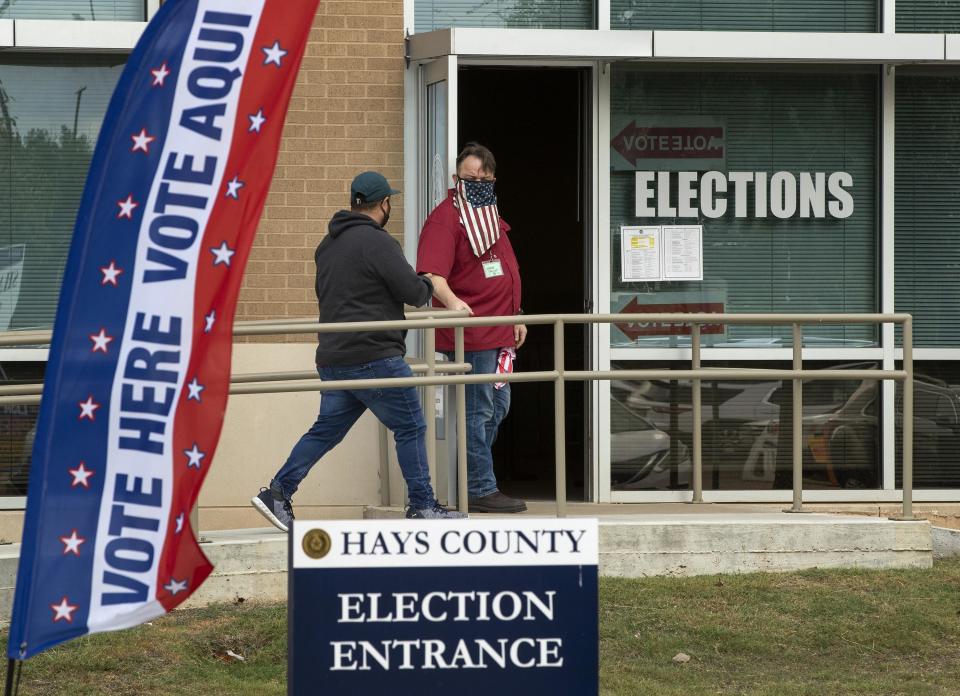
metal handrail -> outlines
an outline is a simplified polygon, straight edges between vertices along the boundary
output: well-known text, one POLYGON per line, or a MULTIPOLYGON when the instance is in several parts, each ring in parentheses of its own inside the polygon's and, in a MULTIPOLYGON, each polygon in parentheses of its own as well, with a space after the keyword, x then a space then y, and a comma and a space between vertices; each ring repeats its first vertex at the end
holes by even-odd
MULTIPOLYGON (((309 371, 290 371, 255 373, 244 373, 231 375, 229 394, 251 393, 234 387, 235 385, 250 384, 267 384, 275 382, 301 382, 309 383, 318 382, 320 378, 316 370, 309 371)), ((23 405, 39 405, 43 387, 43 383, 23 383, 21 384, 0 385, 0 404, 23 405), (35 400, 13 399, 20 396, 36 396, 35 400)), ((436 364, 435 373, 448 374, 463 374, 472 371, 472 365, 461 362, 443 362, 436 364)), ((424 363, 413 363, 409 366, 414 374, 427 374, 430 368, 424 363)), ((277 392, 291 391, 277 388, 277 392)))
MULTIPOLYGON (((308 333, 314 333, 315 329, 301 330, 304 326, 313 326, 317 325, 313 318, 286 318, 263 320, 248 320, 235 322, 233 336, 242 336, 265 335, 262 331, 256 330, 262 327, 291 327, 298 330, 288 332, 270 330, 266 335, 289 333, 293 334, 308 333)), ((0 347, 31 346, 37 346, 48 345, 52 338, 52 329, 29 329, 27 330, 10 330, 0 332, 0 347)), ((467 311, 438 310, 433 311, 426 307, 418 308, 404 307, 405 315, 428 314, 433 317, 468 317, 467 311)))
MULTIPOLYGON (((496 382, 554 382, 556 516, 563 517, 566 509, 565 404, 565 382, 625 379, 693 380, 693 467, 691 503, 703 502, 702 471, 702 409, 701 388, 702 380, 746 381, 761 378, 793 381, 792 446, 793 502, 789 512, 802 512, 802 385, 805 380, 889 379, 903 382, 902 493, 902 519, 913 519, 913 341, 912 318, 910 314, 714 314, 710 313, 616 314, 566 314, 484 317, 468 317, 462 312, 426 308, 415 313, 427 318, 389 321, 326 324, 305 320, 243 322, 236 325, 234 335, 240 336, 422 329, 426 330, 424 376, 416 377, 321 382, 290 377, 290 381, 265 380, 254 383, 232 384, 230 393, 243 394, 412 386, 456 385, 458 505, 461 510, 467 510, 467 465, 465 417, 465 385, 496 382), (564 370, 564 331, 566 324, 631 323, 638 321, 691 325, 691 370, 564 370), (804 370, 802 366, 803 325, 865 324, 902 324, 902 370, 804 370), (554 370, 501 375, 455 374, 469 369, 464 362, 464 328, 512 324, 518 323, 554 326, 554 370), (701 326, 707 324, 758 325, 790 325, 793 337, 793 364, 790 370, 751 368, 702 368, 701 326), (455 329, 455 358, 453 363, 434 363, 436 328, 455 329)), ((424 398, 428 429, 428 458, 434 471, 436 456, 434 401, 424 398)), ((11 332, 0 333, 0 345, 25 345, 11 332)), ((0 396, 0 404, 8 400, 37 398, 28 396, 0 396)), ((33 343, 41 332, 30 332, 33 343)))

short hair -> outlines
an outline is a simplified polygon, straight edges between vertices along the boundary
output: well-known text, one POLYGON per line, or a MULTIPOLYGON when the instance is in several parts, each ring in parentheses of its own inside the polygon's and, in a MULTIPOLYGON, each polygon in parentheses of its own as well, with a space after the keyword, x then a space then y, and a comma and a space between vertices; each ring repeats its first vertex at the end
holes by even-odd
POLYGON ((455 161, 458 170, 463 161, 470 157, 476 157, 480 160, 482 168, 491 174, 496 174, 496 161, 494 156, 490 149, 476 142, 467 142, 455 161))

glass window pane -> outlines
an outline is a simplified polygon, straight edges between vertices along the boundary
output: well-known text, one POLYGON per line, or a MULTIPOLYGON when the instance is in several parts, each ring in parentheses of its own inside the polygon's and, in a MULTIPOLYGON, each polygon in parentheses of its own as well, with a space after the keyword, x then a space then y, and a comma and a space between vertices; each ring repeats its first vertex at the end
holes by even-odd
POLYGON ((95 20, 145 21, 146 3, 142 0, 0 0, 0 19, 95 20))
MULTIPOLYGON (((792 488, 792 381, 702 381, 703 486, 708 490, 784 490, 792 488)), ((692 387, 690 381, 639 381, 615 380, 611 382, 611 480, 613 490, 688 490, 691 485, 692 459, 692 387)), ((808 381, 803 386, 803 489, 879 488, 881 468, 878 381, 808 381)), ((689 363, 643 362, 615 362, 612 369, 689 369, 689 363)), ((876 362, 850 364, 805 363, 806 369, 877 369, 876 362)), ((789 363, 745 363, 717 362, 708 366, 790 369, 789 363)))
MULTIPOLYGON (((960 363, 952 362, 914 362, 914 470, 913 481, 915 489, 960 489, 960 363)), ((896 487, 902 487, 902 382, 896 384, 896 487)), ((902 365, 898 364, 896 369, 902 369, 902 365)))
POLYGON ((417 33, 452 27, 493 27, 561 29, 595 29, 595 0, 415 0, 415 24, 417 33))
MULTIPOLYGON (((39 406, 0 405, 0 496, 26 496, 30 460, 39 406)), ((38 362, 0 362, 0 384, 6 385, 38 383, 42 382, 46 364, 38 362)))
POLYGON ((960 32, 960 4, 952 0, 896 0, 896 32, 937 33, 955 33, 960 32))
POLYGON ((654 29, 770 31, 837 32, 878 32, 878 0, 730 0, 611 0, 611 28, 616 29, 654 29))
POLYGON ((28 56, 8 54, 0 58, 0 330, 52 326, 66 257, 91 156, 106 108, 126 58, 119 56, 28 56))
POLYGON ((427 130, 429 181, 429 199, 426 209, 429 213, 446 198, 449 179, 447 175, 447 130, 448 116, 447 112, 448 90, 447 80, 429 85, 427 89, 427 130))
MULTIPOLYGON (((679 68, 666 70, 616 64, 612 77, 611 112, 611 312, 701 311, 754 312, 872 312, 877 310, 877 72, 732 71, 679 68), (703 225, 704 280, 698 281, 625 282, 621 265, 621 225, 703 225), (687 176, 687 212, 678 202, 681 175, 687 176)), ((790 327, 713 326, 704 331, 705 346, 769 347, 790 345, 790 327)), ((610 332, 613 346, 689 345, 689 330, 638 324, 617 326, 610 332)), ((805 330, 805 345, 862 347, 876 344, 875 326, 810 327, 805 330)))
POLYGON ((957 225, 957 217, 960 212, 957 190, 960 185, 960 72, 953 70, 948 72, 897 74, 895 194, 896 199, 895 272, 896 310, 914 315, 914 339, 917 346, 960 346, 960 229, 957 225))

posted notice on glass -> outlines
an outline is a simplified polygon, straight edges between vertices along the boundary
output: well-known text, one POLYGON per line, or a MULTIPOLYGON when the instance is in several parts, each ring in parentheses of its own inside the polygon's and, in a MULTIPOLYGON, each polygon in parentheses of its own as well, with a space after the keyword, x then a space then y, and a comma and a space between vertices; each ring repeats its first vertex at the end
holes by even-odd
POLYGON ((621 226, 621 282, 646 282, 691 280, 696 281, 703 280, 703 225, 685 225, 681 226, 621 226))

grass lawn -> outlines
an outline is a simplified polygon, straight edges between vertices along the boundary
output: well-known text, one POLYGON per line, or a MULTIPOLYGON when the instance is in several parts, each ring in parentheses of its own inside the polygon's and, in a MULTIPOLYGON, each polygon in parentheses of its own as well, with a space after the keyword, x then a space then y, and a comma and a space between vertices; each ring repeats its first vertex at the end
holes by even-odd
MULTIPOLYGON (((601 693, 610 696, 727 694, 923 696, 929 694, 960 694, 960 561, 938 563, 929 571, 811 571, 798 573, 631 580, 605 579, 600 584, 601 693), (692 658, 686 664, 674 664, 672 657, 682 651, 692 658)), ((77 640, 31 659, 24 665, 21 695, 69 695, 150 696, 163 694, 252 695, 285 695, 286 607, 244 604, 178 612, 135 629, 77 640), (226 654, 228 650, 246 658, 242 662, 226 654)))

